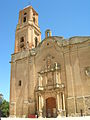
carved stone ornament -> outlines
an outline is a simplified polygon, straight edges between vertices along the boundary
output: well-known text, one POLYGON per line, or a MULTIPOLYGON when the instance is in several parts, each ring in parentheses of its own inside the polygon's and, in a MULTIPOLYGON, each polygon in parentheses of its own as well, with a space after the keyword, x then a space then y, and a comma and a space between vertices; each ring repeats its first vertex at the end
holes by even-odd
POLYGON ((37 55, 35 54, 37 53, 33 50, 30 51, 31 56, 37 55))
POLYGON ((86 67, 85 72, 85 73, 89 78, 90 76, 90 67, 86 67))
POLYGON ((29 98, 28 103, 32 103, 33 102, 32 98, 29 98))

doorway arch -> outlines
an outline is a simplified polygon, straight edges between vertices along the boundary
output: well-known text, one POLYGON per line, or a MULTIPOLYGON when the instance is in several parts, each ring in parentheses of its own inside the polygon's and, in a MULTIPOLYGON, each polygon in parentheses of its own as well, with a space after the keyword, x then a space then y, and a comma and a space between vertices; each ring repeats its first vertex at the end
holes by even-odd
POLYGON ((52 117, 56 117, 56 99, 54 97, 50 97, 46 99, 46 117, 50 117, 48 118, 52 117))

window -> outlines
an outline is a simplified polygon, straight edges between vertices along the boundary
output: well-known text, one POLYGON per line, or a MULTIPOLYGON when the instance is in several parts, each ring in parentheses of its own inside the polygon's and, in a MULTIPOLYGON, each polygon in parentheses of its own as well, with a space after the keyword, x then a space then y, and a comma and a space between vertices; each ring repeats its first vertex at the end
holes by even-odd
POLYGON ((24 37, 21 37, 20 42, 24 42, 24 37))
POLYGON ((20 79, 18 85, 21 86, 21 81, 20 79))
POLYGON ((47 47, 49 44, 50 43, 47 43, 47 47))
POLYGON ((51 31, 49 29, 45 31, 45 36, 46 38, 51 36, 51 31))
POLYGON ((27 13, 24 13, 24 15, 27 15, 27 13))
POLYGON ((35 47, 37 47, 38 41, 37 37, 35 37, 35 47))
POLYGON ((20 48, 24 48, 24 43, 22 43, 21 45, 20 43, 20 48))
POLYGON ((33 17, 33 21, 35 24, 35 17, 33 17))
POLYGON ((25 24, 26 20, 27 13, 24 13, 23 21, 25 24))
POLYGON ((35 24, 35 14, 33 14, 33 21, 35 24))
POLYGON ((47 31, 47 37, 51 36, 50 35, 49 31, 48 33, 47 31))
POLYGON ((20 40, 20 47, 21 49, 24 48, 24 37, 21 37, 20 40))
POLYGON ((24 17, 23 20, 24 24, 26 21, 26 17, 24 17))

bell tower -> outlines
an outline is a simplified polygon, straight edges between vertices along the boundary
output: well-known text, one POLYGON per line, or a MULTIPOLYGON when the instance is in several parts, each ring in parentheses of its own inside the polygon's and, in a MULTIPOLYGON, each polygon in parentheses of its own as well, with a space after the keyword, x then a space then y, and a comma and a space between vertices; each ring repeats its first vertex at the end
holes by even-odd
POLYGON ((38 45, 41 41, 41 36, 40 27, 38 25, 38 13, 31 7, 33 6, 29 6, 25 8, 19 12, 19 20, 16 28, 15 39, 15 48, 14 53, 20 52, 27 49, 32 49, 38 46, 38 45))

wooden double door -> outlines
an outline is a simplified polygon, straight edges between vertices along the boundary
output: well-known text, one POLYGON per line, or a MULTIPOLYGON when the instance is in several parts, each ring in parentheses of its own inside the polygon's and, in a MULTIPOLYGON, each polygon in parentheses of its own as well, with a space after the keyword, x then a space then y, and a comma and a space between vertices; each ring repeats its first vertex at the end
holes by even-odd
POLYGON ((56 117, 57 116, 56 111, 56 99, 54 97, 50 97, 46 99, 46 117, 51 118, 52 117, 56 117))

